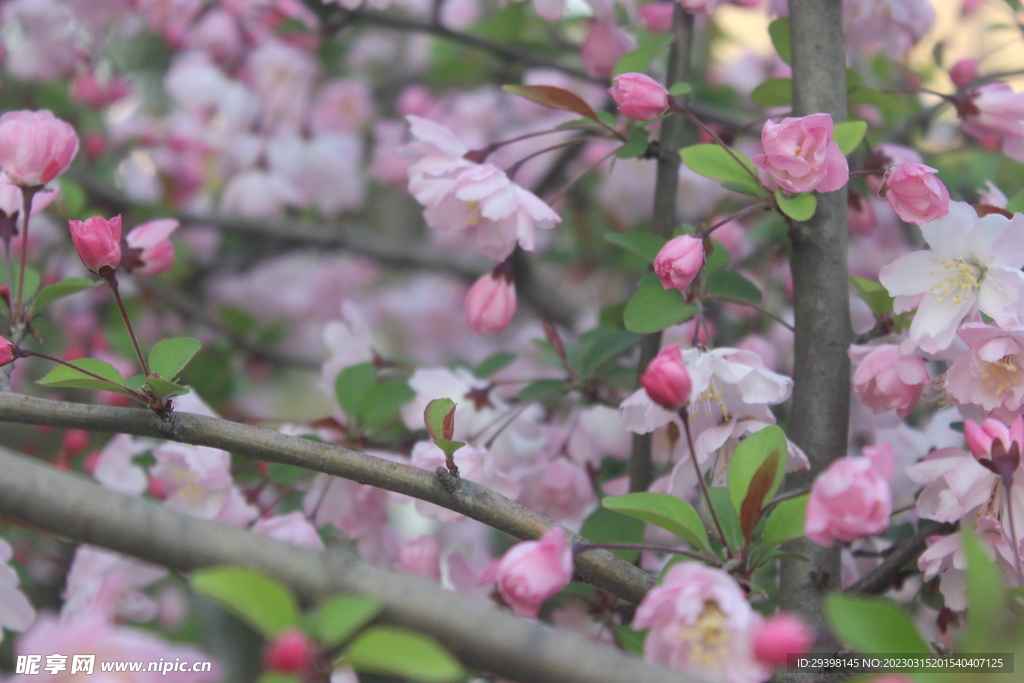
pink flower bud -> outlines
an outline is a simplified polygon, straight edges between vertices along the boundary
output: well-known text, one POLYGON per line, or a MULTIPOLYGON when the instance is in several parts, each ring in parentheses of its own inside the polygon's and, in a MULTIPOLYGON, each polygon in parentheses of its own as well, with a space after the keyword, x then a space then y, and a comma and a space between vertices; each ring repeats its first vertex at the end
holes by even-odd
POLYGON ((35 111, 21 110, 6 113, 0 116, 0 165, 13 183, 25 186, 39 186, 45 184, 66 170, 78 151, 79 141, 72 126, 66 122, 58 119, 48 110, 35 111))
POLYGON ((94 216, 83 222, 70 219, 69 224, 73 243, 83 263, 89 270, 98 273, 104 266, 115 270, 121 260, 120 242, 121 238, 121 216, 116 216, 108 221, 100 216, 94 216))
POLYGON ((14 352, 15 348, 11 342, 0 336, 0 366, 8 364, 15 360, 15 354, 14 352))
POLYGON ((672 28, 674 13, 674 3, 670 2, 655 1, 644 5, 639 10, 639 16, 641 22, 647 30, 656 33, 668 33, 672 28))
POLYGON ((264 652, 264 665, 268 670, 284 673, 300 674, 309 670, 315 658, 315 652, 314 645, 305 633, 297 629, 290 629, 283 632, 268 644, 264 652))
POLYGON ((616 65, 621 57, 637 48, 637 43, 620 27, 614 21, 603 20, 589 22, 588 32, 581 47, 581 60, 588 75, 593 78, 606 77, 612 75, 616 65))
POLYGON ((1009 485, 1020 465, 1021 453, 1024 449, 1024 416, 1018 415, 1008 428, 997 419, 988 418, 980 425, 970 420, 964 420, 964 431, 969 449, 979 463, 1002 478, 1009 485))
POLYGON ((863 403, 871 407, 876 414, 895 409, 901 418, 905 418, 915 406, 925 387, 930 381, 924 362, 919 356, 901 354, 898 346, 889 344, 873 348, 856 346, 850 348, 850 358, 859 364, 853 378, 854 388, 863 403))
POLYGON ((720 0, 676 0, 687 12, 696 15, 711 15, 716 10, 720 0))
POLYGON ((682 292, 690 285, 704 264, 705 256, 702 239, 689 235, 683 235, 675 238, 666 243, 656 256, 654 263, 654 269, 665 289, 676 289, 682 292))
POLYGON ((170 269, 174 261, 174 249, 167 237, 179 227, 179 222, 174 219, 162 219, 148 222, 138 226, 127 234, 125 240, 128 248, 122 256, 122 264, 128 272, 140 275, 157 275, 170 269))
POLYGON ((942 181, 935 177, 936 169, 918 163, 904 163, 887 170, 880 193, 889 203, 902 220, 919 225, 943 216, 949 212, 949 193, 942 181))
POLYGON ((71 429, 66 431, 62 440, 62 447, 67 457, 74 457, 79 454, 87 448, 90 440, 90 433, 79 429, 71 429))
POLYGON ((822 547, 830 547, 836 539, 845 542, 851 542, 859 538, 884 532, 889 526, 892 503, 892 491, 890 485, 895 466, 895 457, 890 444, 883 443, 863 449, 864 457, 842 457, 833 462, 813 483, 806 513, 805 536, 822 547))
POLYGON ((767 665, 778 668, 788 666, 788 655, 803 655, 809 651, 815 640, 814 633, 804 622, 794 615, 786 613, 780 613, 766 620, 754 638, 753 647, 755 659, 767 665))
POLYGON ((753 164, 769 173, 782 189, 792 192, 806 192, 812 190, 827 192, 838 190, 846 184, 849 178, 849 168, 846 158, 832 138, 834 128, 831 116, 825 112, 797 118, 785 118, 778 125, 770 120, 765 122, 762 132, 762 142, 765 152, 754 156, 752 160, 753 164))
POLYGON ((977 78, 978 72, 978 67, 976 59, 966 58, 960 60, 950 68, 949 73, 951 80, 957 88, 966 88, 977 78))
POLYGON ((643 121, 654 119, 666 112, 669 105, 669 94, 665 87, 645 74, 637 73, 625 73, 615 77, 613 86, 608 92, 617 104, 622 115, 634 120, 643 121))
POLYGON ((675 410, 688 401, 692 385, 691 379, 684 363, 679 345, 672 345, 662 350, 648 365, 640 380, 641 384, 652 401, 660 406, 669 410, 675 410))
POLYGON ((466 321, 474 333, 478 335, 502 331, 509 324, 516 310, 516 294, 511 269, 503 266, 498 266, 492 272, 481 277, 469 290, 464 301, 466 321))
POLYGON ((499 593, 517 615, 530 618, 536 617, 544 601, 567 586, 571 579, 573 571, 573 557, 572 550, 561 527, 552 527, 539 540, 519 543, 509 550, 506 554, 489 565, 478 580, 477 585, 485 585, 496 581, 499 593))

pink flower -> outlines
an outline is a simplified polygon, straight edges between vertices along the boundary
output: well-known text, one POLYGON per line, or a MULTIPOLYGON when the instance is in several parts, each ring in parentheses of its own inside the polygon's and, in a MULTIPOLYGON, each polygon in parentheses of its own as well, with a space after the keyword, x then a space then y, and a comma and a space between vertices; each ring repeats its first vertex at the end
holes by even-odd
POLYGON ((70 220, 69 224, 72 240, 82 262, 89 270, 97 273, 104 267, 116 269, 121 260, 120 242, 121 238, 121 216, 116 216, 108 221, 98 215, 84 221, 70 220))
POLYGON ((965 132, 977 138, 983 142, 992 144, 1002 141, 1004 154, 1017 161, 1024 162, 1024 94, 1015 94, 1008 83, 997 81, 982 86, 971 92, 955 97, 953 101, 961 120, 961 126, 965 132))
POLYGON ((670 2, 655 1, 643 5, 639 10, 639 17, 641 22, 647 30, 656 33, 667 33, 672 29, 674 10, 674 3, 670 2))
POLYGON ((174 219, 162 219, 148 222, 136 227, 128 233, 125 239, 128 248, 122 256, 122 264, 127 272, 142 275, 157 275, 170 269, 174 261, 174 249, 167 237, 181 225, 174 219))
POLYGON ((0 641, 2 641, 4 629, 21 632, 25 631, 32 625, 36 618, 36 613, 31 604, 18 588, 19 580, 18 575, 8 563, 14 555, 10 546, 4 539, 0 538, 0 641))
POLYGON ((318 91, 310 113, 310 128, 316 134, 328 131, 357 132, 373 117, 374 103, 372 92, 367 82, 359 79, 334 79, 323 84, 318 91))
POLYGON ((797 193, 810 191, 829 192, 837 190, 844 186, 849 178, 848 162, 836 143, 832 140, 833 124, 831 116, 825 112, 797 118, 785 118, 778 125, 770 120, 765 122, 762 132, 762 142, 765 152, 754 156, 752 160, 754 165, 768 172, 784 190, 797 193))
POLYGON ((710 15, 716 10, 720 0, 675 0, 688 12, 697 15, 710 15))
POLYGON ((898 345, 887 345, 869 347, 853 345, 849 352, 851 358, 858 366, 853 378, 854 387, 863 403, 871 407, 876 414, 894 409, 901 418, 905 418, 915 406, 925 387, 930 380, 923 360, 916 355, 901 355, 898 345))
POLYGON ((864 457, 844 457, 833 462, 814 482, 806 512, 805 536, 823 547, 830 547, 836 539, 847 542, 866 536, 882 533, 889 527, 892 504, 892 491, 889 485, 894 473, 895 457, 890 444, 883 443, 863 449, 864 457))
POLYGON ((739 585, 725 572, 694 562, 683 562, 671 567, 661 584, 650 590, 637 608, 633 626, 636 630, 649 629, 644 644, 644 659, 699 678, 727 683, 759 683, 768 679, 771 670, 753 657, 753 639, 763 622, 763 617, 753 610, 739 585))
POLYGON ((927 35, 933 28, 935 21, 935 12, 929 0, 843 0, 843 26, 848 50, 872 55, 881 52, 895 61, 904 58, 911 47, 927 35))
POLYGON ((0 366, 13 362, 15 359, 14 347, 10 341, 0 336, 0 366))
POLYGON ((73 127, 65 121, 58 119, 48 110, 35 111, 22 110, 5 113, 0 117, 0 165, 13 183, 25 186, 42 186, 67 170, 78 150, 79 141, 73 127))
POLYGON ((294 511, 287 514, 258 519, 252 527, 253 531, 281 541, 317 550, 324 550, 325 546, 316 529, 302 512, 294 511))
POLYGON ((890 168, 886 171, 880 195, 885 197, 900 218, 907 222, 920 225, 947 214, 950 198, 945 185, 934 175, 938 170, 921 164, 906 163, 890 168))
POLYGON ((968 446, 971 452, 982 466, 1001 477, 1008 487, 1012 482, 1013 476, 1021 463, 1021 452, 1024 447, 1024 416, 1018 414, 1008 429, 1000 420, 988 418, 981 425, 971 420, 964 420, 964 430, 968 446))
POLYGON ((263 661, 266 668, 271 671, 289 674, 303 674, 309 669, 315 660, 316 652, 315 645, 303 631, 297 628, 290 628, 276 636, 266 647, 263 654, 263 661))
POLYGON ((504 330, 516 312, 516 295, 511 268, 499 266, 490 273, 483 276, 468 290, 464 301, 466 321, 475 334, 480 335, 504 330))
POLYGON ((977 60, 970 58, 966 58, 958 61, 949 70, 950 79, 957 88, 965 88, 971 84, 977 77, 978 73, 978 67, 977 60))
POLYGON ((552 527, 539 540, 519 543, 500 558, 488 565, 476 585, 485 585, 496 581, 499 593, 518 616, 535 618, 545 600, 565 588, 570 582, 573 571, 573 552, 561 527, 552 527))
POLYGON ((394 569, 435 581, 440 581, 442 577, 440 548, 436 536, 428 534, 412 541, 403 546, 395 563, 394 569))
POLYGON ((1003 329, 983 323, 965 323, 958 329, 958 335, 970 348, 956 356, 946 375, 945 389, 958 403, 979 405, 987 412, 1001 407, 1010 412, 1018 412, 1024 405, 1024 328, 1003 329))
POLYGON ((705 254, 702 239, 689 235, 683 235, 670 240, 661 249, 654 260, 654 269, 665 289, 676 289, 682 292, 690 285, 705 262, 705 254))
POLYGON ((581 59, 587 74, 593 78, 609 77, 613 72, 617 63, 621 57, 637 48, 636 42, 620 27, 613 20, 589 21, 588 33, 581 47, 581 59))
POLYGON ((668 110, 670 96, 665 87, 645 74, 635 73, 625 73, 615 77, 613 87, 607 90, 617 104, 622 115, 634 120, 643 121, 654 119, 663 114, 668 110))
POLYGON ((788 613, 780 613, 768 619, 758 631, 753 643, 754 655, 760 662, 776 668, 785 667, 788 663, 788 655, 799 655, 808 653, 815 640, 814 632, 800 618, 788 613))
POLYGON ((640 380, 641 384, 654 403, 669 410, 675 410, 689 400, 692 384, 690 376, 684 363, 679 345, 672 345, 663 349, 659 353, 648 365, 640 380))

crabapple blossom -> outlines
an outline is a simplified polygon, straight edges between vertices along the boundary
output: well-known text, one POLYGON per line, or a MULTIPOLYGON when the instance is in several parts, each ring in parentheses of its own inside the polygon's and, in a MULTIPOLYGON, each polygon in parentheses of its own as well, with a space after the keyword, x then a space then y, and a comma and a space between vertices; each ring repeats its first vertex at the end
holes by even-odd
POLYGON ((948 191, 942 181, 935 177, 936 169, 921 164, 905 163, 891 168, 886 171, 880 193, 889 203, 902 220, 919 225, 941 217, 948 213, 949 197, 948 191))
POLYGON ((657 118, 668 110, 670 99, 670 95, 663 85, 646 75, 639 73, 625 73, 614 77, 614 85, 608 91, 618 106, 619 111, 622 115, 634 120, 645 121, 657 118))
POLYGON ((880 270, 879 280, 895 298, 894 309, 898 314, 918 308, 908 334, 909 340, 928 353, 936 353, 949 347, 954 338, 958 324, 967 316, 979 311, 989 316, 1002 328, 1016 325, 1024 307, 1024 275, 1020 270, 1024 263, 1024 215, 1018 214, 1011 219, 994 213, 980 218, 971 206, 962 202, 950 202, 948 214, 921 226, 922 235, 932 250, 911 252, 880 270))
POLYGON ((788 655, 797 655, 806 654, 814 643, 815 637, 813 631, 797 616, 787 613, 780 613, 767 619, 755 636, 753 647, 756 659, 766 665, 778 668, 788 666, 788 655))
POLYGON ((670 31, 672 27, 675 3, 658 0, 644 4, 639 8, 638 12, 641 22, 647 30, 656 33, 666 33, 670 31))
MULTIPOLYGON (((923 580, 928 581, 940 576, 940 589, 947 607, 955 611, 961 612, 967 608, 966 581, 967 557, 963 547, 961 531, 945 536, 932 536, 926 539, 928 547, 919 557, 918 566, 923 573, 923 580)), ((983 550, 1009 576, 1015 573, 1014 554, 1009 538, 999 521, 990 516, 980 516, 977 520, 974 530, 981 541, 983 550)))
POLYGON ((644 659, 700 678, 728 683, 760 683, 768 679, 772 669, 754 659, 753 640, 765 619, 752 608, 743 591, 733 578, 723 571, 694 562, 680 562, 668 571, 659 585, 651 589, 637 608, 632 628, 649 630, 644 642, 644 659))
POLYGON ((981 86, 975 90, 952 98, 964 131, 984 142, 1002 142, 1003 153, 1014 160, 1024 162, 1024 93, 1015 93, 1009 84, 1001 81, 995 81, 981 86))
POLYGON ((665 409, 672 410, 677 409, 689 400, 692 386, 691 380, 683 360, 682 353, 678 345, 672 345, 663 349, 648 365, 640 380, 641 384, 653 402, 665 409))
POLYGON ((970 58, 965 58, 956 62, 949 70, 950 79, 957 88, 965 88, 971 84, 978 76, 978 65, 977 60, 970 58))
POLYGON ((1011 413, 1019 411, 1024 403, 1024 328, 1004 329, 984 323, 964 323, 958 330, 959 337, 969 346, 968 350, 957 355, 946 374, 945 389, 960 404, 976 404, 988 412, 1000 407, 1011 413))
POLYGON ((294 511, 287 514, 261 518, 254 523, 252 527, 253 531, 281 541, 317 550, 324 550, 325 546, 317 531, 302 512, 294 511))
POLYGON ((21 186, 34 187, 44 185, 66 171, 78 151, 79 141, 74 129, 70 124, 57 118, 48 110, 33 111, 21 110, 4 113, 0 118, 0 164, 10 181, 21 186))
POLYGON ((637 48, 637 43, 613 20, 599 20, 589 22, 588 31, 581 48, 581 60, 588 75, 594 78, 609 77, 613 72, 616 65, 621 57, 637 48))
POLYGON ((923 360, 915 355, 902 355, 897 345, 887 344, 875 347, 852 345, 849 351, 850 359, 858 365, 853 377, 854 388, 863 403, 870 406, 876 414, 895 409, 901 418, 905 418, 913 409, 930 379, 923 360))
POLYGON ((813 483, 806 514, 805 536, 822 547, 829 547, 837 540, 848 542, 867 536, 881 533, 889 527, 892 507, 892 491, 890 485, 894 472, 895 458, 891 445, 884 443, 863 449, 863 457, 846 457, 835 460, 813 483))
POLYGON ((15 360, 15 347, 10 341, 0 336, 0 366, 7 365, 15 360))
POLYGON ((1024 416, 1018 414, 1008 428, 997 419, 988 418, 981 425, 971 420, 964 420, 964 430, 968 446, 972 454, 982 466, 998 475, 1007 486, 1011 485, 1015 474, 1021 464, 1021 452, 1024 448, 1024 416))
POLYGON ((4 539, 0 538, 0 641, 2 641, 4 629, 21 632, 25 632, 33 623, 36 619, 36 614, 31 604, 18 588, 19 579, 17 574, 8 564, 13 556, 13 552, 9 544, 4 539))
POLYGON ((142 275, 157 275, 170 269, 174 261, 174 248, 168 238, 181 224, 176 219, 161 219, 147 222, 132 229, 124 238, 128 249, 122 250, 121 264, 127 272, 142 275))
POLYGON ((665 289, 685 290, 693 281, 705 262, 705 254, 703 242, 700 238, 690 235, 681 235, 670 240, 663 246, 656 256, 654 263, 654 270, 665 289))
POLYGON ((931 31, 936 21, 935 11, 929 0, 843 0, 843 26, 848 50, 867 54, 884 53, 894 60, 904 58, 910 49, 931 31))
POLYGON ((120 618, 138 622, 149 622, 157 615, 158 607, 156 602, 141 590, 163 579, 168 573, 168 569, 93 546, 81 545, 77 549, 66 579, 64 595, 65 602, 61 610, 62 617, 66 619, 89 614, 92 610, 108 611, 120 618))
POLYGON ((487 566, 478 580, 478 585, 496 584, 499 593, 518 616, 536 618, 544 602, 569 584, 573 571, 573 552, 563 530, 557 526, 548 530, 539 540, 518 543, 504 555, 487 566))
POLYGON ((440 560, 440 550, 437 537, 429 534, 412 541, 403 546, 394 567, 395 569, 435 581, 440 581, 442 576, 440 560))
POLYGON ((849 169, 847 161, 837 143, 832 140, 834 125, 830 114, 820 113, 798 118, 784 118, 779 124, 767 119, 762 130, 762 144, 765 151, 751 158, 754 165, 764 170, 785 190, 798 193, 810 191, 829 192, 837 190, 844 186, 849 178, 849 169))
POLYGON ((121 261, 121 216, 116 216, 108 221, 98 215, 84 221, 70 220, 69 225, 72 240, 82 262, 89 270, 97 273, 104 268, 116 269, 121 261))
POLYGON ((285 630, 277 635, 266 645, 263 655, 263 663, 268 670, 287 674, 303 674, 311 668, 316 656, 316 646, 304 632, 300 629, 294 627, 285 630))
POLYGON ((467 293, 464 301, 466 322, 475 334, 480 335, 505 330, 515 313, 516 307, 516 292, 510 267, 503 269, 499 266, 490 273, 484 275, 476 281, 467 293))

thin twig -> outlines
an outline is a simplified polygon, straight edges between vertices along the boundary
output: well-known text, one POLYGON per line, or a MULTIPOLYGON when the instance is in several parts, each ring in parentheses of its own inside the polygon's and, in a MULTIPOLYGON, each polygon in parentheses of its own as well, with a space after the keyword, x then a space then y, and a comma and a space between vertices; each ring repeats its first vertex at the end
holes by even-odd
POLYGON ((791 331, 795 331, 794 326, 779 316, 771 312, 756 304, 740 299, 724 295, 704 295, 702 300, 713 300, 747 306, 772 319, 781 324, 791 331))

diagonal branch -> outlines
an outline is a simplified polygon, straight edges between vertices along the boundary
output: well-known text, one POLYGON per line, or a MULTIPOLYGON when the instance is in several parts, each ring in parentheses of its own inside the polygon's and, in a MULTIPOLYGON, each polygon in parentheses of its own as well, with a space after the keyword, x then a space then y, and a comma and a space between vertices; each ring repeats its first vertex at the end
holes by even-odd
POLYGON ((885 592, 891 585, 893 580, 907 564, 911 560, 925 549, 927 539, 933 535, 950 533, 955 530, 956 525, 932 521, 927 523, 911 536, 898 542, 888 550, 882 563, 873 570, 844 590, 850 593, 861 593, 868 594, 885 592))
MULTIPOLYGON (((448 493, 433 473, 413 466, 394 462, 355 451, 216 418, 176 412, 165 419, 148 410, 59 402, 9 393, 0 393, 0 421, 127 434, 221 449, 250 459, 293 465, 411 496, 453 510, 520 539, 537 539, 554 524, 551 520, 485 487, 463 479, 455 493, 448 493)), ((578 561, 577 573, 586 581, 629 602, 638 603, 655 581, 653 576, 606 551, 595 551, 578 561)), ((586 542, 582 537, 567 531, 570 544, 586 542)))
POLYGON ((114 493, 77 476, 62 472, 0 448, 0 514, 51 532, 185 571, 222 564, 241 565, 260 570, 286 583, 309 602, 340 592, 375 595, 384 605, 380 620, 421 631, 434 637, 468 665, 527 683, 619 683, 624 680, 650 683, 699 683, 693 679, 643 662, 578 636, 519 619, 487 602, 446 591, 422 579, 376 568, 344 552, 320 553, 210 521, 191 517, 143 500, 114 493))

